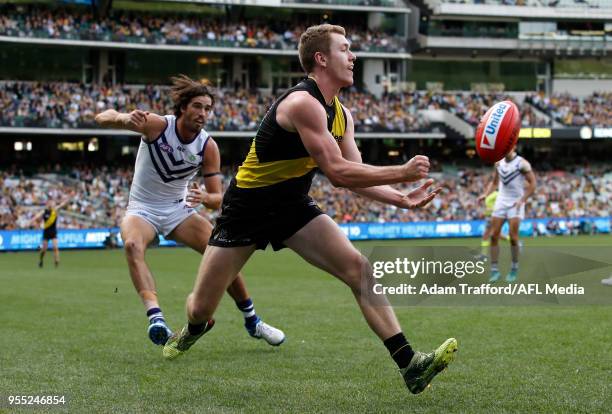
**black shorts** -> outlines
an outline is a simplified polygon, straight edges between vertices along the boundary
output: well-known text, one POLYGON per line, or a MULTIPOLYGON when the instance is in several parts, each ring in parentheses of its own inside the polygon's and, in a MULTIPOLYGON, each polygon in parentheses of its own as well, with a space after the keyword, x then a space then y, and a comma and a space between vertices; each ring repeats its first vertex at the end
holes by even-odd
POLYGON ((324 214, 317 205, 315 201, 306 194, 296 194, 290 191, 283 191, 283 187, 272 186, 261 189, 244 189, 236 187, 234 180, 226 192, 223 200, 222 213, 218 218, 209 241, 209 245, 223 247, 241 247, 255 244, 257 249, 264 250, 270 243, 275 251, 285 248, 284 242, 317 216, 324 214))
POLYGON ((57 237, 57 230, 54 228, 43 229, 43 240, 49 240, 56 239, 57 237))

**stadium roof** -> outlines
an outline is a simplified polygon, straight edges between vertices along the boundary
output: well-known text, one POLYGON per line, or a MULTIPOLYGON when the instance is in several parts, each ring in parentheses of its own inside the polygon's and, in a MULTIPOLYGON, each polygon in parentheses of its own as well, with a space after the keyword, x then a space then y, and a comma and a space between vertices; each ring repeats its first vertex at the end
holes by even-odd
POLYGON ((603 37, 588 37, 590 36, 559 38, 546 37, 510 38, 466 37, 419 35, 418 39, 421 49, 413 54, 416 58, 424 55, 433 56, 481 58, 504 57, 513 59, 520 58, 532 58, 537 59, 555 57, 604 57, 612 53, 612 43, 606 42, 603 37))
POLYGON ((279 8, 329 10, 335 10, 394 13, 410 13, 411 11, 402 0, 395 0, 377 1, 378 4, 366 4, 375 2, 343 0, 345 1, 332 0, 316 2, 312 2, 301 0, 162 0, 167 2, 188 3, 217 4, 237 5, 242 6, 275 7, 279 8))
POLYGON ((469 19, 498 18, 534 19, 561 20, 559 19, 608 21, 612 20, 612 7, 591 8, 583 7, 545 7, 497 5, 489 4, 476 4, 454 3, 435 1, 425 1, 431 8, 434 15, 442 17, 449 17, 457 18, 461 17, 469 19))

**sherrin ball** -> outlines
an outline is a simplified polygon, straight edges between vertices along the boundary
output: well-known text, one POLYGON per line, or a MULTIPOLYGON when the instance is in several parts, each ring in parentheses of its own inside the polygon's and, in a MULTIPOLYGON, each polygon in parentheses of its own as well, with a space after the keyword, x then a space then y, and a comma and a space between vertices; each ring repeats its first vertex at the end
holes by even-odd
POLYGON ((495 104, 488 110, 482 118, 476 130, 475 141, 476 139, 476 150, 480 158, 487 163, 494 163, 502 159, 513 149, 517 142, 520 129, 520 114, 518 108, 513 102, 506 100, 495 104))

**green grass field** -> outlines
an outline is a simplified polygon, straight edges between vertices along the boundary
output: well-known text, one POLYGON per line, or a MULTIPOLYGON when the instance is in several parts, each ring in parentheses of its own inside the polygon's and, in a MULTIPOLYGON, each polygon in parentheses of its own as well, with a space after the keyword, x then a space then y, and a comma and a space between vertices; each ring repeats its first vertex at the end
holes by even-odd
MULTIPOLYGON (((420 396, 409 395, 383 345, 367 328, 348 289, 333 278, 311 267, 289 250, 274 254, 270 251, 255 254, 244 273, 258 312, 266 321, 283 329, 289 340, 278 349, 248 337, 242 325, 242 317, 227 295, 216 316, 217 326, 183 357, 171 362, 162 359, 161 350, 146 339, 146 317, 131 284, 121 250, 107 251, 63 251, 61 267, 55 270, 48 255, 45 268, 39 270, 35 252, 0 254, 0 312, 3 334, 0 338, 0 395, 67 395, 68 403, 64 409, 73 412, 484 412, 610 412, 612 408, 612 306, 438 307, 401 307, 396 310, 409 340, 416 349, 429 350, 451 335, 459 340, 458 359, 420 396)), ((157 280, 162 307, 173 329, 184 323, 184 300, 192 286, 200 257, 189 249, 150 249, 147 258, 157 280)), ((527 240, 527 246, 545 243, 612 246, 612 237, 594 237, 527 240)), ((477 240, 427 240, 415 242, 385 242, 393 245, 476 244, 477 240)), ((362 248, 386 244, 380 242, 358 244, 362 248)), ((0 412, 8 409, 5 403, 0 403, 0 412)))

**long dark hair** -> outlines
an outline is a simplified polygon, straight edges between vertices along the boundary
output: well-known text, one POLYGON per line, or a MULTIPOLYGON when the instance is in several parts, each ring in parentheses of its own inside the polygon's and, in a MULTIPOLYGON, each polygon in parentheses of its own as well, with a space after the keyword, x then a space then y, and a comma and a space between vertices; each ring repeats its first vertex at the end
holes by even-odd
POLYGON ((192 99, 199 96, 207 96, 211 98, 213 107, 215 102, 215 98, 209 87, 199 82, 195 81, 184 74, 180 74, 179 76, 169 78, 172 82, 171 93, 171 98, 174 104, 174 113, 177 118, 181 116, 182 112, 181 108, 189 104, 192 99))

